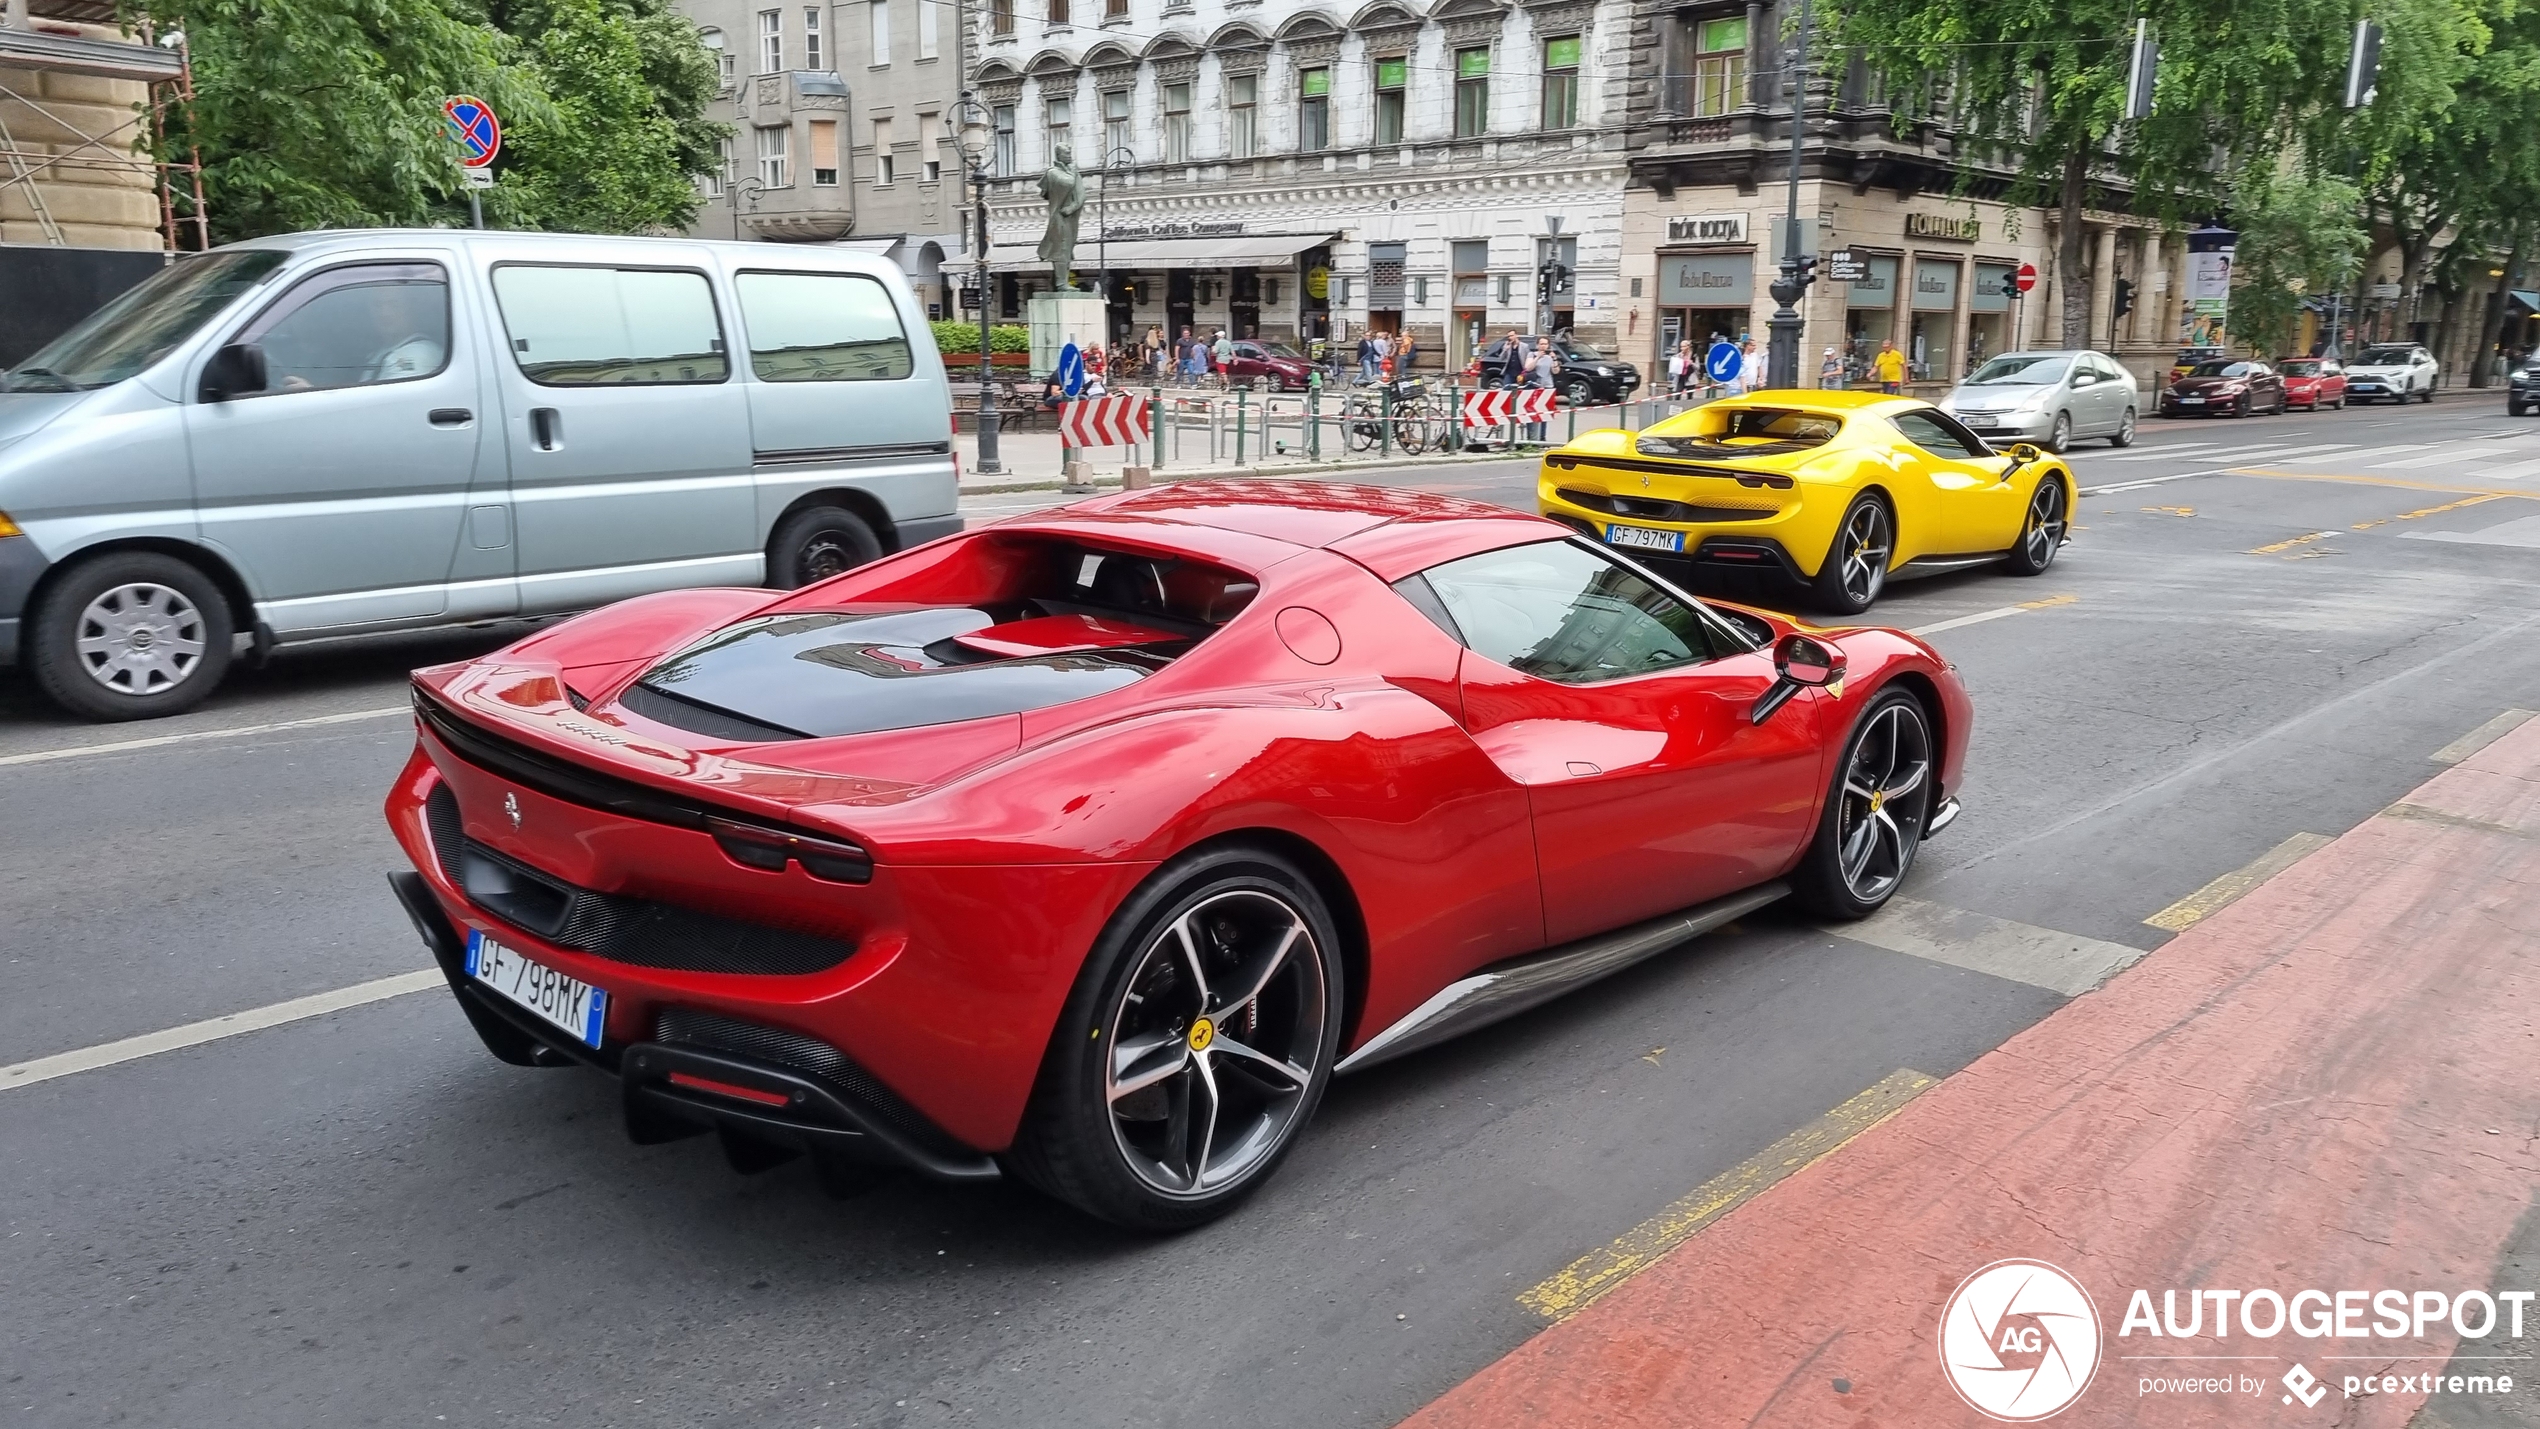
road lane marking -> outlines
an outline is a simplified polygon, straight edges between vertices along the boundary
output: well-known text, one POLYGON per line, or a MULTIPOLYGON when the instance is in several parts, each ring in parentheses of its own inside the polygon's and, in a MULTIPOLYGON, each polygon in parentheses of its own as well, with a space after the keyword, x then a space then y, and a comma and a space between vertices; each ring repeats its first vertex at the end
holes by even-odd
POLYGON ((2335 533, 2323 530, 2252 549, 2246 553, 2255 555, 2266 554, 2274 554, 2330 537, 2335 533))
POLYGON ((401 705, 245 726, 196 731, 106 743, 75 746, 0 756, 0 766, 40 763, 96 755, 132 752, 203 740, 240 737, 363 721, 413 713, 411 704, 401 705))
POLYGON ((2478 470, 2467 474, 2474 479, 2487 480, 2514 480, 2540 473, 2540 459, 2478 470))
POLYGON ((1581 1258, 1518 1296, 1518 1304, 1552 1322, 1568 1319, 1739 1205, 1835 1151, 1894 1114, 1938 1080, 1912 1069, 1901 1069, 1745 1161, 1714 1178, 1602 1248, 1581 1258))
POLYGON ((2333 842, 2331 837, 2306 832, 2296 833, 2250 863, 2217 878, 2163 910, 2143 920, 2146 925, 2174 933, 2182 932, 2237 900, 2305 856, 2333 842))
POLYGON ((2494 500, 2501 499, 2501 494, 2491 493, 2473 496, 2446 504, 2419 509, 2398 515, 2391 519, 2401 521, 2412 521, 2428 516, 2452 511, 2494 500))
POLYGON ((1910 629, 1906 633, 1919 637, 2021 614, 2028 611, 2052 608, 2078 603, 2078 595, 2068 593, 2037 600, 1978 612, 1910 629))
POLYGON ((2503 490, 2395 477, 2345 473, 2280 471, 2259 467, 2235 469, 2233 475, 2275 480, 2355 484, 2406 490, 2469 495, 2484 494, 2540 501, 2540 493, 2517 490, 2503 490))
MULTIPOLYGON (((2421 451, 2434 444, 2424 443, 2407 443, 2381 446, 2370 449, 2375 456, 2383 456, 2412 451, 2421 451)), ((2347 453, 2327 453, 2313 456, 2293 458, 2294 462, 2300 464, 2335 461, 2348 459, 2347 453)))
POLYGON ((2535 712, 2522 709, 2508 709, 2430 755, 2432 762, 2457 765, 2533 717, 2535 712))
POLYGON ((2500 455, 2512 451, 2509 447, 2486 445, 2470 445, 2449 447, 2421 455, 2409 457, 2394 461, 2378 461, 2367 463, 2369 470, 2411 470, 2432 467, 2469 459, 2500 455))
POLYGON ((185 1025, 40 1058, 0 1068, 0 1092, 194 1046, 447 985, 444 973, 436 968, 402 974, 185 1025))
POLYGON ((2140 508, 2141 512, 2147 514, 2161 514, 2184 518, 2192 518, 2195 514, 2195 508, 2185 506, 2145 506, 2140 508))
POLYGON ((1877 913, 1859 922, 1821 925, 1820 931, 1890 951, 2075 996, 2092 990, 2145 955, 2145 950, 1898 896, 1877 913))
POLYGON ((2227 468, 2217 467, 2202 470, 2136 480, 2123 483, 2080 489, 2079 494, 2084 497, 2130 492, 2180 480, 2224 474, 2240 474, 2227 468))

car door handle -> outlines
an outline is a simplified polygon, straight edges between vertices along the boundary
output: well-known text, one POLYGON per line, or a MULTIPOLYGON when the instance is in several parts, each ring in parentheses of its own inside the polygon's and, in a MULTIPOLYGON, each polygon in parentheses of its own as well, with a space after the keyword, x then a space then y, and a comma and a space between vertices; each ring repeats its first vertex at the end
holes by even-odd
POLYGON ((472 421, 472 411, 464 408, 441 408, 432 410, 428 415, 428 420, 433 426, 464 426, 472 421))
POLYGON ((533 447, 543 451, 557 450, 561 444, 561 416, 557 409, 549 407, 532 408, 529 413, 533 447))

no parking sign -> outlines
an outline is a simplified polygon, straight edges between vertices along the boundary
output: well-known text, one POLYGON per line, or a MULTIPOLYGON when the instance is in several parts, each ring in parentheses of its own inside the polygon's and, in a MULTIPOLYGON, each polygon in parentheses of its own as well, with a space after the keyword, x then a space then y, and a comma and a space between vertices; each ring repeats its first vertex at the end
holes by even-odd
POLYGON ((501 129, 498 119, 489 104, 473 96, 461 95, 448 98, 443 107, 446 123, 461 152, 461 165, 469 170, 481 169, 491 164, 501 149, 501 129))

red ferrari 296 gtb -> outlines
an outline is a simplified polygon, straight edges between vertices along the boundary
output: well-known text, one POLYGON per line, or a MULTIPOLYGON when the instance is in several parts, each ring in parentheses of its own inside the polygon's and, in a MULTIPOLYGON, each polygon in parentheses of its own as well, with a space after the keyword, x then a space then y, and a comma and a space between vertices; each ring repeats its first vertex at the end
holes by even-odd
POLYGON ((414 870, 392 880, 487 1048, 521 1066, 594 1065, 620 1077, 629 1132, 642 1142, 712 1131, 743 1170, 808 1153, 827 1176, 885 1162, 952 1179, 1012 1174, 1099 1217, 1160 1230, 1215 1216, 1274 1170, 1333 1077, 1499 1019, 1787 895, 1822 917, 1863 917, 1894 893, 1922 841, 1954 819, 1971 707, 1952 669, 1917 639, 1883 628, 1825 631, 1691 598, 1620 556, 1536 516, 1419 493, 1307 483, 1226 483, 1124 493, 951 536, 794 592, 706 588, 638 598, 553 626, 488 657, 416 674, 419 742, 385 809, 414 870))

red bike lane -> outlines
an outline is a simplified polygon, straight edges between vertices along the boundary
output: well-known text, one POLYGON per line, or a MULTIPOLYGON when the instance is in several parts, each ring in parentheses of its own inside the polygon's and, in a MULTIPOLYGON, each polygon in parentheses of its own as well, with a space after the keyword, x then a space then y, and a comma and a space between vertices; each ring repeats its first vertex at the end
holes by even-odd
POLYGON ((2371 1292, 2437 1293, 2540 1288, 2492 1284, 2498 1260, 2540 1184, 2540 719, 2531 720, 1909 1103, 1887 1121, 1738 1209, 1566 1321, 1548 1329, 1406 1421, 1419 1429, 1643 1425, 1922 1426, 1988 1423, 1953 1387, 1939 1349, 1944 1306, 1971 1272, 2010 1257, 2048 1262, 2085 1288, 2099 1317, 2096 1376, 2050 1420, 2059 1425, 2406 1425, 2429 1398, 2467 1404, 2449 1377, 2483 1372, 2514 1379, 2480 1411, 2540 1423, 2540 1361, 2470 1358, 2502 1345, 2509 1308, 2540 1338, 2540 1300, 2499 1307, 2493 1336, 2466 1339, 2447 1318, 2377 1336, 2371 1292), (2255 1335, 2236 1301, 2190 1296, 2209 1291, 2321 1292, 2298 1316, 2328 1333, 2255 1335), (2153 1313, 2206 1311, 2199 1334, 2178 1337, 2124 1327, 2137 1289, 2153 1313), (2350 1321, 2316 1319, 2339 1292, 2359 1292, 2350 1321), (2322 1385, 2305 1401, 2282 1381, 2297 1362, 2322 1385), (2344 1381, 2387 1376, 2393 1392, 2348 1395, 2344 1381))

